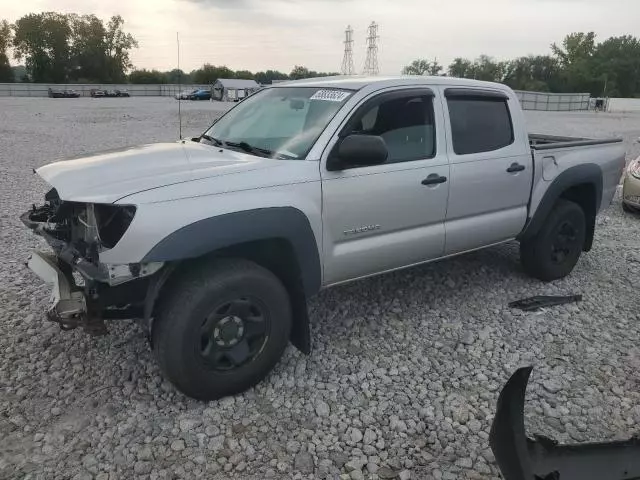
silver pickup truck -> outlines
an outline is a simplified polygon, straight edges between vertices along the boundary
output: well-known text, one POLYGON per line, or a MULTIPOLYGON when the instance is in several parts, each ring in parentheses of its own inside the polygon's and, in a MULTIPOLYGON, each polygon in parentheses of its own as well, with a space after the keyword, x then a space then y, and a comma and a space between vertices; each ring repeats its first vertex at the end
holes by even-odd
POLYGON ((596 214, 611 202, 625 166, 625 153, 620 139, 596 140, 528 134, 517 97, 504 85, 443 77, 377 78, 341 77, 282 83, 259 91, 224 114, 201 136, 188 140, 130 148, 42 166, 37 172, 51 187, 42 206, 35 206, 21 217, 25 224, 47 240, 54 253, 33 252, 28 265, 40 278, 54 286, 48 317, 65 328, 83 327, 94 333, 105 332, 104 320, 128 318, 142 319, 163 372, 183 393, 203 400, 241 392, 261 380, 276 364, 289 341, 306 353, 311 349, 306 299, 330 286, 475 250, 515 239, 520 242, 523 268, 533 276, 547 282, 570 274, 581 254, 592 247, 596 214))

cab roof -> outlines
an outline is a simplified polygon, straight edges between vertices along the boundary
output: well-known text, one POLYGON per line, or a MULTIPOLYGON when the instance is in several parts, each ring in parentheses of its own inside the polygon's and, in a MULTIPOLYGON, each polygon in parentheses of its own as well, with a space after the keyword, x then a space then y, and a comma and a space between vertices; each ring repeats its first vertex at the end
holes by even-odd
POLYGON ((368 87, 374 87, 375 90, 388 87, 418 85, 424 86, 433 85, 472 87, 482 87, 503 90, 510 90, 507 86, 501 84, 470 79, 466 79, 440 76, 333 76, 280 82, 272 86, 276 88, 287 87, 303 87, 336 88, 356 91, 368 87))

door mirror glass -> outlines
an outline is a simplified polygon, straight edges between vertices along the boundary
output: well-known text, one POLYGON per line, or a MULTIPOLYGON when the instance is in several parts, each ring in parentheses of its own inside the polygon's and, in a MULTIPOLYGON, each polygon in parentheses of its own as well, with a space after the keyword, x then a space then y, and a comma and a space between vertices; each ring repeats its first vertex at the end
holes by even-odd
POLYGON ((385 163, 388 157, 388 150, 384 140, 380 136, 360 134, 353 134, 344 138, 338 145, 337 152, 332 155, 327 166, 327 170, 339 170, 354 167, 379 165, 385 163))

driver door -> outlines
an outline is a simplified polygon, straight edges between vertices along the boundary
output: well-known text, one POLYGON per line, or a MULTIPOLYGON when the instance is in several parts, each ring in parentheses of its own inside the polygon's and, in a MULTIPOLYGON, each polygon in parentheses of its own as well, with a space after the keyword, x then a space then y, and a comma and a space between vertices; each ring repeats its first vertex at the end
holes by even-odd
POLYGON ((442 106, 429 88, 411 88, 381 93, 366 99, 344 126, 339 137, 361 133, 383 137, 390 155, 384 164, 346 168, 336 171, 327 171, 325 158, 322 165, 324 284, 329 285, 428 261, 443 256, 445 241, 444 221, 446 214, 449 185, 449 165, 445 147, 442 106))

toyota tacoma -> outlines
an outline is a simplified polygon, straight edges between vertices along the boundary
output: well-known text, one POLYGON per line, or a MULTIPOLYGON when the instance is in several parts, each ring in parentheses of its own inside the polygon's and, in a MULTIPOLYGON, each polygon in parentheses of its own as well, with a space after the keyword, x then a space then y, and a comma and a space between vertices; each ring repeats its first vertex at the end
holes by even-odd
POLYGON ((624 169, 626 155, 620 139, 592 139, 528 134, 517 96, 505 85, 444 77, 373 78, 335 77, 282 83, 261 90, 229 110, 199 137, 114 151, 46 165, 36 171, 51 186, 43 204, 24 213, 21 220, 50 244, 52 252, 33 252, 27 265, 54 290, 47 315, 64 329, 82 327, 93 333, 105 333, 105 319, 140 319, 145 327, 162 371, 183 393, 199 399, 213 399, 240 392, 262 380, 278 361, 289 341, 307 354, 311 347, 306 301, 323 288, 515 240, 519 241, 523 270, 544 282, 566 277, 593 243, 596 213, 611 202, 624 169))

